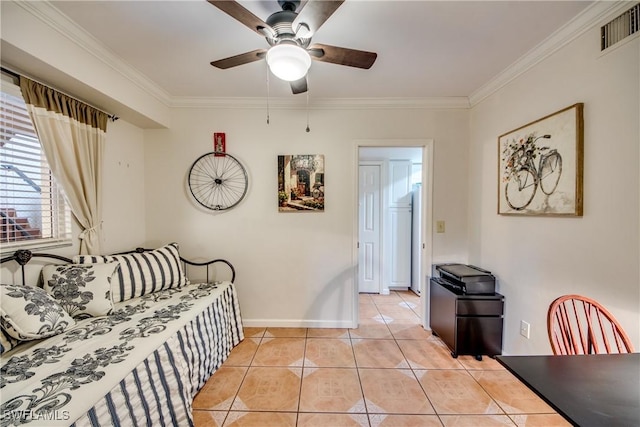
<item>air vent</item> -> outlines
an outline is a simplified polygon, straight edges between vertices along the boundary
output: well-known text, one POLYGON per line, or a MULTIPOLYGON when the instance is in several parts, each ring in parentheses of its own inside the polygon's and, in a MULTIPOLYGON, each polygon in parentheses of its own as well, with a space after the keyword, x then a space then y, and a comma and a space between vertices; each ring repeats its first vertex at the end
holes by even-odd
POLYGON ((631 35, 639 31, 640 27, 640 2, 625 12, 608 23, 601 27, 601 50, 604 50, 631 35))

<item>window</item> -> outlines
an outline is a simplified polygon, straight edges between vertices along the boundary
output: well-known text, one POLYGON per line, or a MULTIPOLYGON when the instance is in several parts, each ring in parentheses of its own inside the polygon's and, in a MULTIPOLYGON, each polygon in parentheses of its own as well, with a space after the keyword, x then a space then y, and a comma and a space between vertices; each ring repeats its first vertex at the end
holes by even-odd
POLYGON ((71 244, 71 213, 60 188, 56 184, 52 176, 18 86, 5 80, 3 74, 0 95, 0 244, 2 253, 18 249, 41 248, 71 244))

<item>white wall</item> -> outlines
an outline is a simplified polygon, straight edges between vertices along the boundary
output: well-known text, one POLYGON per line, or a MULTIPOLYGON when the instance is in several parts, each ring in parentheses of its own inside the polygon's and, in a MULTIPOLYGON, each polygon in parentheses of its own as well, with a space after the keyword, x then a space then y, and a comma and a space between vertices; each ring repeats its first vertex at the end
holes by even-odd
POLYGON ((144 172, 145 168, 144 136, 143 130, 123 120, 108 123, 107 138, 104 156, 103 213, 103 249, 105 253, 114 253, 133 249, 144 245, 146 239, 145 226, 144 184, 145 180, 144 172))
POLYGON ((466 196, 467 174, 464 167, 451 174, 451 168, 466 164, 468 148, 468 110, 389 109, 336 110, 320 109, 310 111, 311 133, 305 133, 306 110, 271 110, 271 125, 265 124, 265 110, 259 109, 182 108, 173 110, 170 130, 145 130, 145 178, 147 241, 150 246, 176 241, 181 244, 181 253, 188 258, 224 257, 235 265, 243 317, 248 324, 323 326, 350 326, 354 292, 353 229, 355 217, 356 178, 355 139, 410 139, 431 138, 435 139, 434 204, 435 217, 449 219, 450 240, 446 245, 434 240, 434 257, 446 258, 450 253, 466 255, 466 196), (187 171, 196 158, 212 149, 212 132, 227 132, 227 153, 239 158, 249 173, 249 190, 244 201, 232 210, 219 213, 203 210, 193 202, 186 186, 187 171), (277 158, 278 154, 325 154, 325 213, 279 213, 277 209, 277 158))
POLYGON ((637 37, 606 54, 599 53, 599 26, 590 30, 491 96, 472 108, 469 195, 470 260, 496 273, 499 279, 499 288, 506 298, 504 352, 508 354, 551 354, 546 329, 546 312, 551 301, 562 294, 577 293, 597 299, 613 312, 631 337, 636 349, 640 348, 639 197, 640 41, 637 37), (578 102, 584 102, 584 216, 579 218, 497 216, 497 136, 578 102), (531 339, 519 336, 519 325, 521 318, 531 323, 531 339))

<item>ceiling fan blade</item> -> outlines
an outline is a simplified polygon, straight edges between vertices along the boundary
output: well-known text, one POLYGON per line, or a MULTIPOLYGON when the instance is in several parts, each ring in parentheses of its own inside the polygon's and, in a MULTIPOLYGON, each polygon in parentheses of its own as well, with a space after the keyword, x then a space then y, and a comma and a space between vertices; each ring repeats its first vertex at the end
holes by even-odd
POLYGON ((323 62, 327 62, 342 65, 366 69, 370 68, 376 60, 377 56, 376 53, 328 45, 322 44, 314 44, 308 48, 309 53, 313 59, 323 62))
POLYGON ((268 36, 272 37, 276 34, 272 27, 267 24, 261 19, 256 16, 237 2, 233 0, 206 0, 211 4, 229 15, 252 30, 263 36, 268 36))
POLYGON ((311 37, 324 23, 342 4, 346 0, 303 0, 297 10, 298 14, 291 25, 295 32, 299 25, 303 23, 309 28, 310 33, 307 37, 311 37))
POLYGON ((307 92, 308 89, 306 76, 300 79, 295 81, 291 81, 290 83, 293 94, 298 94, 302 93, 307 92))
POLYGON ((256 61, 264 58, 266 54, 267 50, 265 49, 258 49, 253 51, 252 51, 230 57, 215 61, 211 62, 211 65, 217 68, 223 69, 227 69, 233 67, 256 61))

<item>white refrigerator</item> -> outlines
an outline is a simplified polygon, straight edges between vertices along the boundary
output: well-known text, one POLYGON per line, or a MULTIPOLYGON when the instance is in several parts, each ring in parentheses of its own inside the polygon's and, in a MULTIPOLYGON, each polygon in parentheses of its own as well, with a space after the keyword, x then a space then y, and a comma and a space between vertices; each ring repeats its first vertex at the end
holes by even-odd
POLYGON ((415 293, 420 294, 421 289, 422 277, 420 257, 421 257, 422 251, 421 231, 422 223, 421 216, 422 218, 422 206, 421 199, 422 195, 421 184, 414 184, 412 190, 412 226, 411 257, 412 261, 411 288, 415 293))

